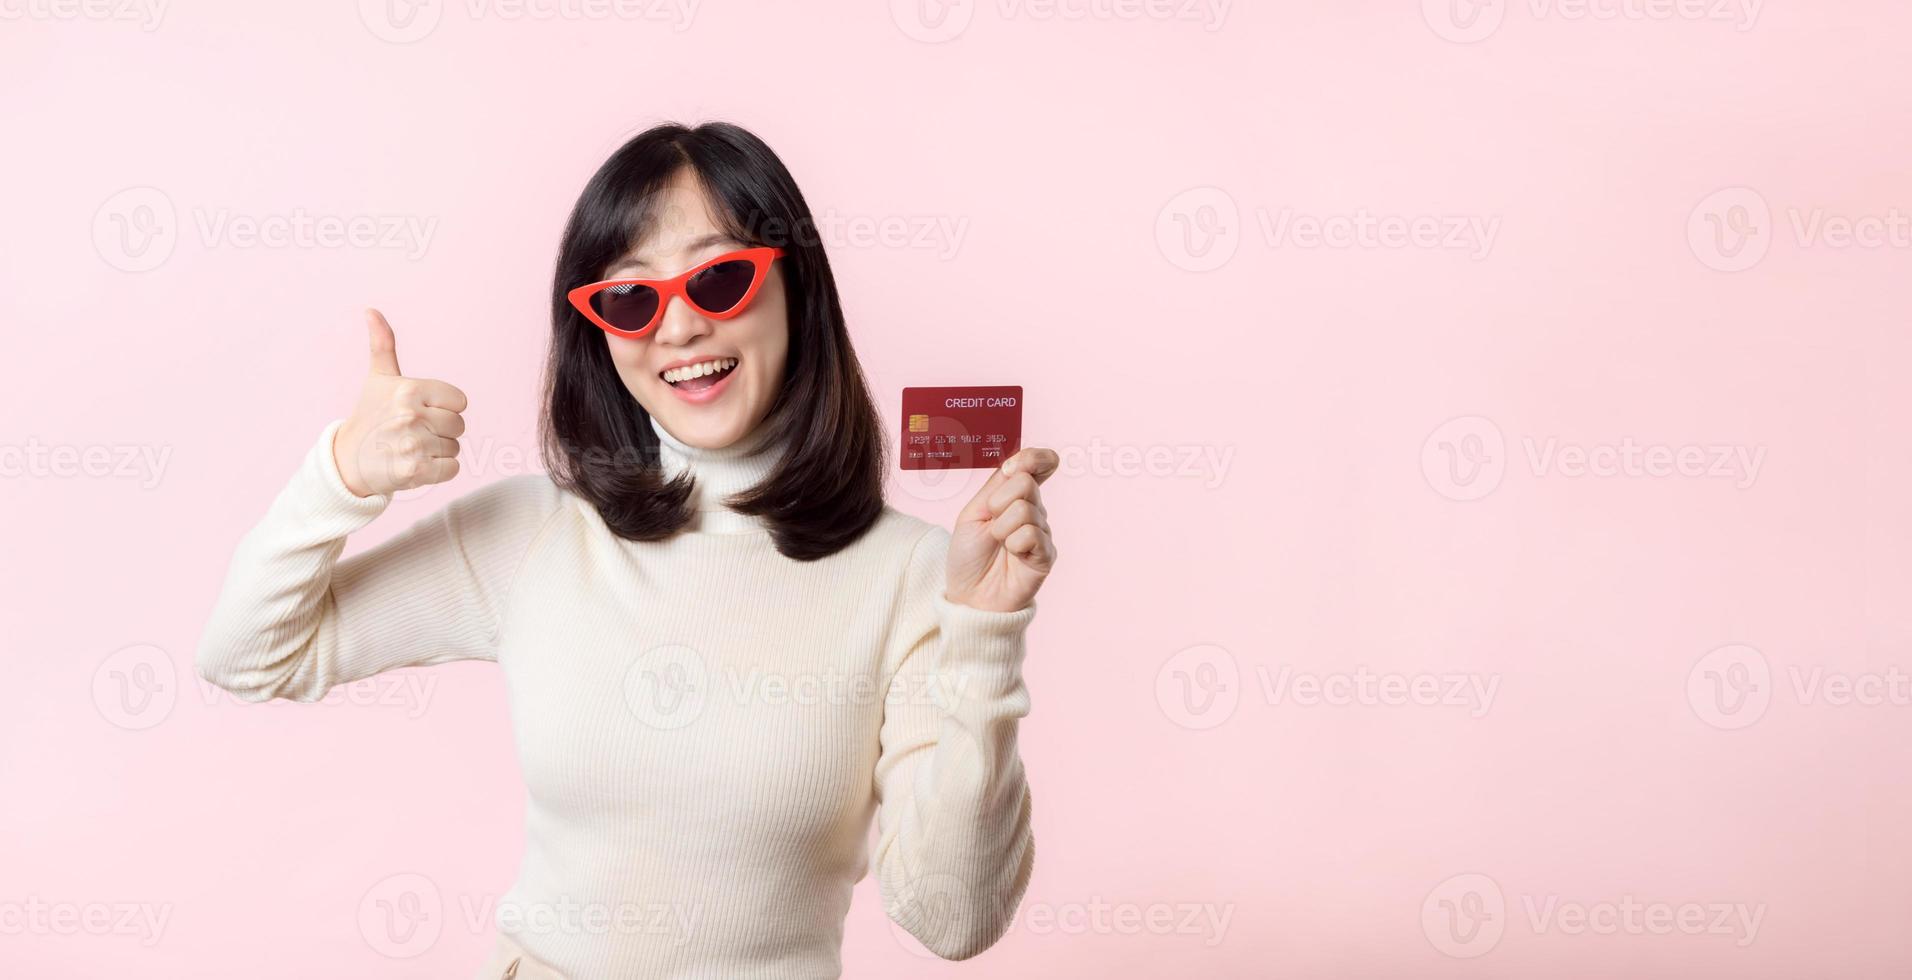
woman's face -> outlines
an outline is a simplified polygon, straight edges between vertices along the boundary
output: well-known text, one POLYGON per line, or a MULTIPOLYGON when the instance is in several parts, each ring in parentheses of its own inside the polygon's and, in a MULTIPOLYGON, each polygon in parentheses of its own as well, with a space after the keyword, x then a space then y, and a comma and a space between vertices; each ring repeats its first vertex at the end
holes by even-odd
MULTIPOLYGON (((655 331, 633 340, 602 331, 620 378, 633 396, 673 437, 699 448, 724 448, 752 432, 768 413, 781 382, 789 344, 782 260, 772 262, 763 285, 744 312, 725 320, 711 320, 677 297, 671 298, 655 331), (737 364, 708 389, 691 390, 709 378, 681 387, 664 380, 666 370, 729 357, 737 364)), ((713 217, 712 207, 692 171, 685 167, 660 191, 647 237, 603 272, 603 278, 664 278, 676 275, 718 255, 751 245, 728 237, 713 217)))

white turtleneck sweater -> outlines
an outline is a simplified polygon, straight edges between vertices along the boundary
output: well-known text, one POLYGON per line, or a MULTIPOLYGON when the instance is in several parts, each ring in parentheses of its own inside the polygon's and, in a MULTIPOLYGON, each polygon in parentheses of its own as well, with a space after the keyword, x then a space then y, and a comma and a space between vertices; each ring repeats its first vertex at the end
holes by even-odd
POLYGON ((463 495, 379 545, 339 562, 346 537, 386 510, 390 496, 358 497, 344 486, 332 456, 335 419, 237 550, 197 655, 199 675, 247 700, 317 701, 333 686, 396 668, 478 658, 501 666, 528 794, 527 839, 518 879, 499 905, 496 926, 532 955, 574 978, 836 978, 850 890, 871 864, 870 818, 878 824, 872 859, 889 916, 941 957, 964 958, 986 949, 1004 933, 1028 883, 1033 857, 1029 794, 1015 736, 1030 703, 1020 670, 1035 604, 1010 613, 980 611, 945 598, 947 530, 887 507, 871 531, 836 555, 799 563, 775 551, 767 524, 724 507, 723 498, 760 481, 786 446, 749 459, 741 445, 714 451, 687 446, 653 421, 667 478, 691 468, 698 488, 699 521, 665 542, 634 542, 613 535, 592 507, 537 473, 504 478, 463 495))

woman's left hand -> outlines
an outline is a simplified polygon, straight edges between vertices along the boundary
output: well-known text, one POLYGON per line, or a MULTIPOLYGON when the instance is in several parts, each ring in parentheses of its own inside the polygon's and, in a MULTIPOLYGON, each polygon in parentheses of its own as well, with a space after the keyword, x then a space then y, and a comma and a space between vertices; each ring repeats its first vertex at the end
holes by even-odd
POLYGON ((1053 567, 1057 554, 1038 487, 1058 469, 1059 455, 1051 449, 1023 448, 999 467, 957 517, 948 553, 946 599, 984 611, 1013 612, 1026 608, 1053 567))

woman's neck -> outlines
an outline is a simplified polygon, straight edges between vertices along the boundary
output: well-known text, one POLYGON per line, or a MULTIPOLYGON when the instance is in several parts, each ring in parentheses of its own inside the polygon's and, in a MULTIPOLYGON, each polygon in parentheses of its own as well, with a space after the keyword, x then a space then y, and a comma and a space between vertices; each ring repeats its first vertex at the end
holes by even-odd
POLYGON ((768 523, 761 517, 737 513, 724 505, 725 498, 761 483, 775 467, 787 450, 787 443, 769 444, 767 425, 762 424, 731 445, 714 449, 691 446, 671 434, 654 416, 649 416, 650 424, 660 443, 660 464, 666 482, 688 470, 695 479, 694 501, 697 513, 686 531, 724 534, 747 533, 768 530, 768 523))

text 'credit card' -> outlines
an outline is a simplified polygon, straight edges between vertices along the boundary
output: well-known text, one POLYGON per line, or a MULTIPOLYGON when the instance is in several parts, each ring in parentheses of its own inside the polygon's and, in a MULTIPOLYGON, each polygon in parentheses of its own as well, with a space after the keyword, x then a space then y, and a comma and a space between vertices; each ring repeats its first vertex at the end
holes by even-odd
POLYGON ((1021 386, 946 386, 903 388, 901 468, 906 470, 984 468, 997 467, 1020 449, 1023 400, 1021 386))

